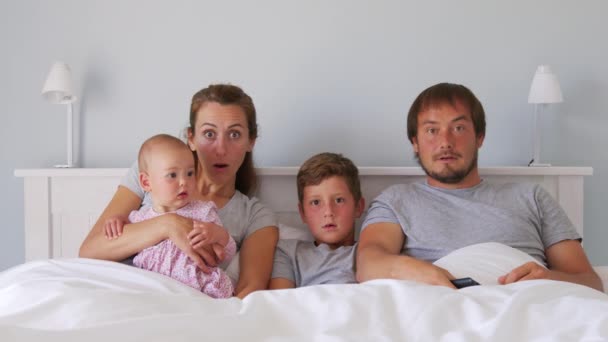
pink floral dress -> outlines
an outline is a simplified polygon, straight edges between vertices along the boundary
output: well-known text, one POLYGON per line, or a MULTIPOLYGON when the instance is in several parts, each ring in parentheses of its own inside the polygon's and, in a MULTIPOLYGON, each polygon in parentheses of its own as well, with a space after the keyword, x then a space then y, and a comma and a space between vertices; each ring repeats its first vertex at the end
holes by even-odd
MULTIPOLYGON (((168 276, 202 292, 214 298, 227 298, 232 296, 234 292, 234 286, 224 270, 218 267, 212 268, 210 273, 205 273, 183 252, 168 238, 154 246, 149 247, 137 254, 133 261, 134 265, 141 268, 168 276)), ((203 222, 211 222, 221 225, 214 202, 193 201, 189 204, 175 211, 176 214, 203 222)), ((130 213, 128 221, 135 223, 162 215, 155 212, 150 205, 130 213)), ((230 261, 236 253, 236 242, 229 234, 229 240, 225 248, 225 261, 230 261)))

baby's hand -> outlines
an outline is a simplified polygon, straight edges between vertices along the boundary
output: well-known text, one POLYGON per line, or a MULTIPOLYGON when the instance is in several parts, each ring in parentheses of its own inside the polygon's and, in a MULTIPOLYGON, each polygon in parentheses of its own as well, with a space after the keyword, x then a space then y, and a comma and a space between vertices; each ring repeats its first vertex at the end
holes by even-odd
POLYGON ((104 229, 106 238, 111 240, 117 238, 122 235, 123 229, 124 224, 129 222, 127 220, 119 216, 108 218, 104 224, 104 229))
POLYGON ((227 231, 223 228, 216 224, 211 222, 207 222, 193 221, 193 228, 188 237, 190 240, 191 246, 196 249, 208 245, 219 244, 224 247, 228 241, 229 236, 227 231))
POLYGON ((217 243, 216 243, 212 245, 212 248, 217 257, 218 261, 219 262, 223 262, 226 256, 225 253, 225 246, 223 246, 217 243))

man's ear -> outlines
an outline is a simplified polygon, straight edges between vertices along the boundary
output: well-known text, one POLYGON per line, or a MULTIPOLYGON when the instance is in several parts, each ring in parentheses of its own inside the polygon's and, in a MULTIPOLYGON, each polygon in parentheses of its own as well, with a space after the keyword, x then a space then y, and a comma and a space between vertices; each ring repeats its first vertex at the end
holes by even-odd
POLYGON ((149 177, 147 173, 145 172, 140 172, 139 175, 139 181, 141 186, 145 192, 150 192, 151 190, 150 182, 149 181, 149 177))
POLYGON ((476 141, 477 139, 477 147, 478 149, 482 147, 484 139, 485 139, 485 135, 478 135, 476 141))
POLYGON ((417 137, 413 136, 415 137, 412 137, 411 142, 415 153, 418 154, 419 152, 419 148, 418 144, 417 137))
POLYGON ((356 218, 360 218, 365 208, 365 201, 364 197, 361 197, 356 205, 355 212, 355 216, 356 218))

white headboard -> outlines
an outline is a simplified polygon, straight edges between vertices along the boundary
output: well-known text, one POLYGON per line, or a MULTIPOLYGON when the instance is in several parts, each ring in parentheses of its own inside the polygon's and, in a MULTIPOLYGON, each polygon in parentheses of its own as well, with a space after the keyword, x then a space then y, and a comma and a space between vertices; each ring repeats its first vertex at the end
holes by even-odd
MULTIPOLYGON (((102 211, 110 200, 127 169, 20 169, 15 171, 15 176, 24 178, 24 199, 25 255, 26 261, 43 258, 66 257, 76 257, 80 244, 102 211)), ((583 186, 584 176, 590 176, 593 172, 592 168, 586 167, 494 167, 480 169, 480 174, 485 180, 500 182, 510 181, 519 182, 535 182, 540 184, 557 199, 581 234, 583 234, 583 186)), ((296 181, 297 167, 257 168, 260 182, 256 196, 276 212, 281 222, 287 225, 302 226, 297 210, 296 181)), ((424 172, 418 167, 359 167, 363 194, 368 203, 389 185, 424 179, 424 172)))

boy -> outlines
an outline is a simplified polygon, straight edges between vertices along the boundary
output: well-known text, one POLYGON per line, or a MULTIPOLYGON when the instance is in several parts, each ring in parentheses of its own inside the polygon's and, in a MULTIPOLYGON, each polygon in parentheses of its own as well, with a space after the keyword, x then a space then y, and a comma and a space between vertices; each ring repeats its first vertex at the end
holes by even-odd
POLYGON ((298 205, 300 216, 314 237, 314 241, 280 240, 275 253, 274 264, 269 289, 292 288, 320 284, 355 283, 354 264, 355 243, 354 238, 354 227, 355 219, 360 217, 364 208, 364 200, 361 193, 358 170, 351 160, 339 154, 329 153, 321 153, 310 158, 301 167, 297 175, 298 205))

